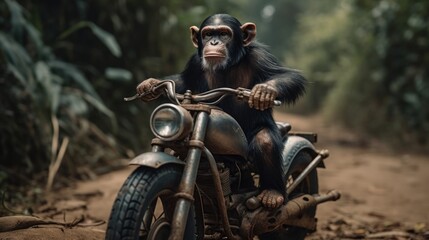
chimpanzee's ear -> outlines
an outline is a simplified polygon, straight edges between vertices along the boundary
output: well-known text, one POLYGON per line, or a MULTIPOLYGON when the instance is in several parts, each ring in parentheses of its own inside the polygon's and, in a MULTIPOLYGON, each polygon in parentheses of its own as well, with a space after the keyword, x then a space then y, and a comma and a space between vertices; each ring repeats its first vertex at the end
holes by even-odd
POLYGON ((194 47, 198 48, 198 38, 199 28, 195 26, 191 26, 190 28, 191 34, 191 39, 193 43, 194 47))
POLYGON ((241 26, 241 29, 243 33, 243 45, 246 46, 247 46, 252 42, 256 35, 256 25, 253 23, 249 23, 251 22, 247 23, 246 23, 241 26))

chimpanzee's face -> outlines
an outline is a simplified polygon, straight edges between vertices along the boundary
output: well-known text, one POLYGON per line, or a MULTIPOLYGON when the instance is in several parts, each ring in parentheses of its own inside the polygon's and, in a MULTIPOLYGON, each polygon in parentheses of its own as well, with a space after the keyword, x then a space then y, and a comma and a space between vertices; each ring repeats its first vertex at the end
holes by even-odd
POLYGON ((203 49, 202 52, 202 60, 203 68, 208 70, 212 70, 223 69, 227 66, 228 62, 228 56, 230 56, 229 49, 231 48, 233 36, 233 33, 231 28, 225 25, 218 25, 216 26, 207 26, 201 29, 201 37, 203 49))
POLYGON ((244 47, 250 44, 256 34, 256 26, 252 23, 248 23, 241 25, 237 19, 225 14, 216 14, 205 19, 201 26, 201 30, 195 26, 191 27, 191 36, 194 46, 198 48, 199 55, 201 58, 203 69, 210 71, 224 70, 229 69, 229 67, 240 60, 244 51, 244 47))

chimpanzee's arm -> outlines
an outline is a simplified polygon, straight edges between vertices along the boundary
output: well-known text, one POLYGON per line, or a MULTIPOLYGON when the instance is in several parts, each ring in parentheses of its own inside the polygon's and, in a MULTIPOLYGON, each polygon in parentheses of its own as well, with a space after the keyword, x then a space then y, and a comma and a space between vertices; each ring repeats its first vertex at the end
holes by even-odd
POLYGON ((294 103, 299 97, 305 93, 306 79, 296 70, 286 68, 281 65, 275 57, 265 49, 262 45, 256 43, 252 49, 252 54, 257 60, 252 62, 257 65, 256 69, 259 79, 265 79, 265 81, 259 83, 266 83, 274 87, 277 91, 277 99, 289 103, 294 103))
POLYGON ((293 103, 301 96, 305 93, 305 87, 306 79, 298 72, 294 70, 288 70, 284 73, 272 76, 271 80, 267 81, 266 83, 275 87, 278 92, 277 99, 289 103, 293 103))

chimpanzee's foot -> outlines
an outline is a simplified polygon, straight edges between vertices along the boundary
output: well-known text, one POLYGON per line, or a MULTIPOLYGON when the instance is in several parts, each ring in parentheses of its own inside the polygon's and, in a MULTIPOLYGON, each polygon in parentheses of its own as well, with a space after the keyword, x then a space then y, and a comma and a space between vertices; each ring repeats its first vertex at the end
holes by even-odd
POLYGON ((284 203, 284 198, 282 194, 276 190, 272 189, 264 189, 257 197, 261 202, 264 207, 272 208, 276 208, 280 206, 284 203))

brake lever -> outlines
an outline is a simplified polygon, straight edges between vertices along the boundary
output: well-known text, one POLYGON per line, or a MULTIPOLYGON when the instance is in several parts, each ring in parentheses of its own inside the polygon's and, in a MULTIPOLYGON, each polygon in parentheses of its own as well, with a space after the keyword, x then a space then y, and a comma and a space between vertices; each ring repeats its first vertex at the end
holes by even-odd
POLYGON ((126 102, 132 101, 144 96, 144 94, 137 94, 139 93, 135 94, 134 96, 128 97, 124 97, 124 101, 128 101, 126 102))
POLYGON ((179 104, 178 100, 174 97, 175 95, 175 83, 172 81, 164 81, 153 87, 152 88, 145 92, 141 94, 138 93, 133 96, 124 98, 124 101, 132 101, 145 96, 151 93, 152 93, 156 92, 159 88, 164 87, 165 92, 169 99, 177 104, 179 104))

